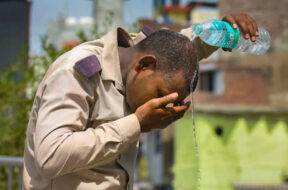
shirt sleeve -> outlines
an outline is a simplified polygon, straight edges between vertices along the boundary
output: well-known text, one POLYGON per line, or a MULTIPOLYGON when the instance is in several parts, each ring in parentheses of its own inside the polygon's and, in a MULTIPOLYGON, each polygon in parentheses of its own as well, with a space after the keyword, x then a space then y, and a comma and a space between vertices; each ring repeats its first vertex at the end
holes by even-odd
POLYGON ((91 81, 84 81, 77 72, 68 70, 60 70, 52 74, 45 82, 38 111, 38 116, 36 126, 34 139, 35 151, 35 162, 37 168, 44 177, 50 178, 54 178, 60 175, 105 164, 117 158, 118 154, 122 152, 129 144, 137 141, 140 134, 140 125, 135 113, 109 123, 105 123, 100 125, 95 128, 89 128, 85 131, 89 118, 90 108, 93 101, 95 101, 93 95, 93 89, 89 89, 88 84, 91 81))

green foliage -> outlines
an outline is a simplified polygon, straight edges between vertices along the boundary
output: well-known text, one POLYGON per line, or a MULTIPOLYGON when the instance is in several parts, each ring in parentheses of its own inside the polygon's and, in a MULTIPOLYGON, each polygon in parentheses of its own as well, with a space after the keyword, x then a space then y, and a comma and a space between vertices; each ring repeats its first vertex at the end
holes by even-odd
MULTIPOLYGON (((29 58, 29 64, 27 65, 23 64, 23 58, 16 63, 5 69, 0 72, 0 144, 0 155, 18 156, 23 157, 25 134, 26 129, 29 119, 29 113, 31 110, 35 93, 50 63, 54 60, 61 54, 70 49, 64 48, 58 50, 51 44, 47 42, 47 37, 42 37, 42 47, 45 53, 41 56, 34 56, 29 58)), ((4 168, 1 168, 0 173, 0 189, 7 189, 7 174, 4 168)), ((17 189, 17 178, 19 171, 16 167, 13 170, 13 189, 17 189)))
POLYGON ((62 48, 61 50, 57 50, 52 44, 47 42, 47 37, 42 37, 42 47, 45 53, 41 56, 30 57, 28 66, 23 64, 23 59, 0 72, 0 105, 1 103, 0 112, 0 146, 4 148, 0 148, 0 155, 4 155, 23 156, 25 133, 29 118, 29 113, 32 107, 34 95, 35 95, 37 87, 44 75, 50 63, 63 53, 70 49, 66 48, 62 48))

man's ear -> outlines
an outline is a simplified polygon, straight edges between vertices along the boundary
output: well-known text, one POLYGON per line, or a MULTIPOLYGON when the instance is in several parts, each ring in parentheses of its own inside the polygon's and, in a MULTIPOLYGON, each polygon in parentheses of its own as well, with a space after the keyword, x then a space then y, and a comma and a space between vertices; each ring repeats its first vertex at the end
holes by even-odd
POLYGON ((143 71, 146 70, 155 70, 157 62, 157 59, 155 55, 151 55, 151 54, 149 55, 145 55, 141 57, 140 58, 138 62, 137 63, 136 68, 137 72, 143 71))

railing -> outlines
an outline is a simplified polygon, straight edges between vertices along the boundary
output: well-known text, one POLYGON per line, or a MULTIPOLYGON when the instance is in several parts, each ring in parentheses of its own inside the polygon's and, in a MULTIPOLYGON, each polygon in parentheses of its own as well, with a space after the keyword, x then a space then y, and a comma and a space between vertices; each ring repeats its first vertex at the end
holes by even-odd
POLYGON ((6 170, 8 175, 8 179, 7 184, 8 190, 12 190, 13 186, 13 172, 15 168, 17 168, 19 172, 18 177, 18 189, 21 190, 22 188, 22 182, 23 164, 23 158, 19 157, 5 156, 0 156, 0 167, 4 166, 6 170))

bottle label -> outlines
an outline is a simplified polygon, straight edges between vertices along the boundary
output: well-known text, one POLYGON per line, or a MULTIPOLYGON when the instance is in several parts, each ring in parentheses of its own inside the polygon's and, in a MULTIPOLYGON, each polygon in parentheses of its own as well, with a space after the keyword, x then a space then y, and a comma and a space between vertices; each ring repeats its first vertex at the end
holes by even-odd
POLYGON ((235 48, 238 43, 239 39, 239 37, 240 33, 238 28, 236 29, 233 28, 229 23, 224 21, 215 20, 212 22, 212 26, 209 29, 209 30, 223 31, 223 35, 224 39, 221 39, 221 44, 217 44, 217 46, 231 49, 235 48))

